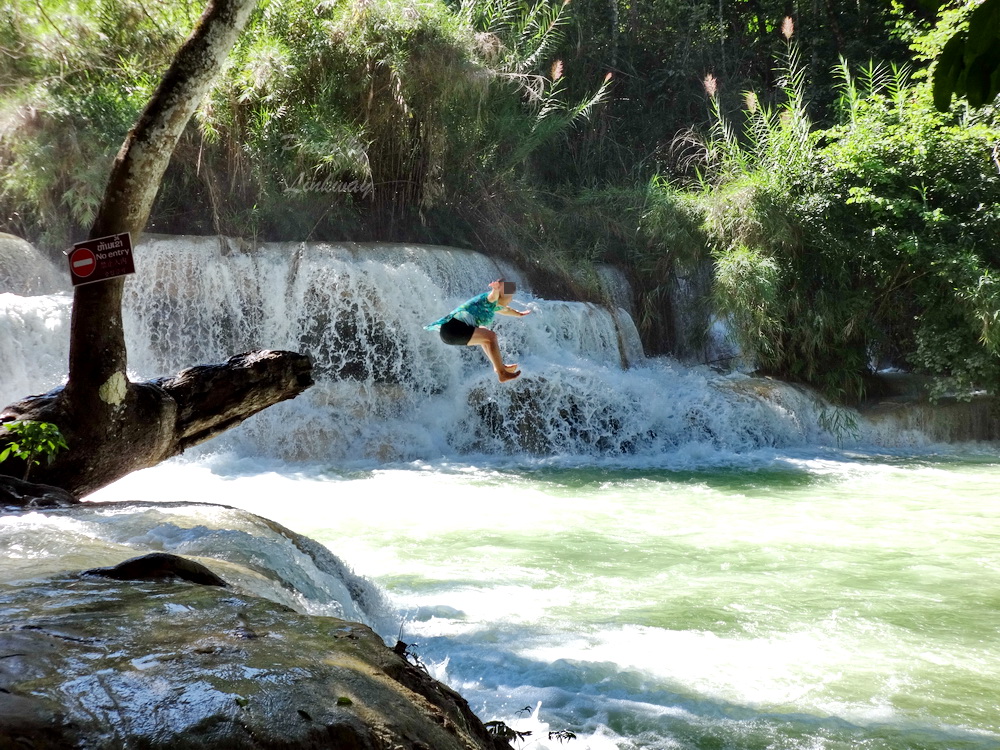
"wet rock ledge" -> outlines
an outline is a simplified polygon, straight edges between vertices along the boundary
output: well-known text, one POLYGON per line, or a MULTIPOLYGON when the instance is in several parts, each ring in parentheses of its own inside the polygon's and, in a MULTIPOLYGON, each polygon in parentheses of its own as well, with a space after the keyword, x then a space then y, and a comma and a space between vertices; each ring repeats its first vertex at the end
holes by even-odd
POLYGON ((119 580, 106 568, 22 585, 0 584, 0 748, 168 748, 172 750, 286 748, 329 748, 337 750, 494 750, 510 746, 490 735, 463 698, 389 648, 366 626, 337 619, 302 615, 272 601, 239 593, 224 585, 203 585, 183 576, 164 575, 164 558, 153 560, 154 580, 119 580))

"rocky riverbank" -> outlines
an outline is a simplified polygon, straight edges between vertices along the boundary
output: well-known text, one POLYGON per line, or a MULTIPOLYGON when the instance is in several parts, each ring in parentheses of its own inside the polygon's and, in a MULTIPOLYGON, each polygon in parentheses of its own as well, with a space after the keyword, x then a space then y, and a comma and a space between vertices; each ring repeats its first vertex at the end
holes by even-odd
MULTIPOLYGON (((34 577, 23 563, 33 554, 30 541, 22 538, 13 547, 21 556, 0 579, 0 748, 322 748, 341 750, 493 750, 510 746, 491 735, 459 694, 429 676, 402 643, 391 649, 367 626, 342 619, 304 614, 225 582, 235 571, 228 563, 162 554, 142 557, 125 568, 91 569, 71 546, 60 550, 63 572, 52 575, 52 550, 45 550, 46 562, 34 577)), ((72 525, 75 513, 88 511, 85 504, 76 508, 12 509, 0 516, 0 534, 6 534, 25 513, 53 516, 72 525)))

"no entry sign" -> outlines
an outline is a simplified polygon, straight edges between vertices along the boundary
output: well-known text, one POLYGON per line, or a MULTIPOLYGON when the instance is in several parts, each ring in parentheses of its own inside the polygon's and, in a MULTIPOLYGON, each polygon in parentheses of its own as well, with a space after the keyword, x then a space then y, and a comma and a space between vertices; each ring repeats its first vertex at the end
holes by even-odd
POLYGON ((73 286, 105 280, 135 272, 131 240, 129 232, 109 236, 76 243, 68 255, 72 282, 73 286))

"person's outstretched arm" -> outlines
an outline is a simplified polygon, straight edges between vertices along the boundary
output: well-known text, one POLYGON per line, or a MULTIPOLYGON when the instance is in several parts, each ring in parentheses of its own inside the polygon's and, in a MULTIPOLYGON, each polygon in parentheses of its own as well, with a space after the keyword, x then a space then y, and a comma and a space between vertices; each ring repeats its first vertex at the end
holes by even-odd
POLYGON ((531 310, 520 311, 510 307, 505 306, 497 310, 497 314, 498 314, 516 317, 522 317, 530 314, 531 310))

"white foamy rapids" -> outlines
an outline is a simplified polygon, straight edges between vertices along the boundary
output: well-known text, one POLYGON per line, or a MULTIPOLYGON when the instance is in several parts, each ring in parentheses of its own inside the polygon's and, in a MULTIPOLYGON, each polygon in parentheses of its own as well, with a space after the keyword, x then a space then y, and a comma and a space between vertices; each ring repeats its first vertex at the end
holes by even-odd
POLYGON ((50 259, 28 242, 16 236, 0 232, 0 293, 10 292, 34 295, 51 293, 69 284, 63 282, 57 269, 50 259))
MULTIPOLYGON (((302 351, 313 359, 316 385, 295 400, 270 408, 212 444, 249 455, 343 463, 430 460, 471 453, 573 457, 651 457, 679 451, 695 456, 854 439, 863 434, 841 420, 823 420, 828 407, 793 389, 775 384, 756 387, 663 360, 646 361, 633 320, 623 308, 537 298, 515 269, 474 252, 440 247, 392 245, 269 243, 252 249, 222 237, 150 237, 136 251, 136 273, 125 281, 124 313, 131 376, 138 380, 170 375, 194 364, 222 361, 234 354, 260 348, 302 351), (499 384, 479 347, 451 347, 422 327, 476 293, 500 275, 520 284, 514 303, 532 311, 526 318, 497 317, 496 329, 506 361, 520 363, 523 375, 514 383, 499 384)), ((0 294, 0 394, 6 402, 59 385, 63 378, 70 302, 66 295, 24 298, 0 294)))
POLYGON ((25 396, 46 391, 63 382, 67 368, 69 344, 69 325, 72 297, 66 293, 25 298, 12 293, 0 293, 0 403, 6 404, 25 396))
POLYGON ((379 587, 357 575, 326 547, 263 518, 235 508, 195 503, 135 503, 125 501, 0 517, 0 555, 5 561, 0 577, 2 583, 33 581, 87 569, 115 565, 127 559, 152 552, 168 552, 203 561, 232 586, 290 607, 301 613, 335 617, 366 623, 387 638, 398 624, 395 612, 379 587))

